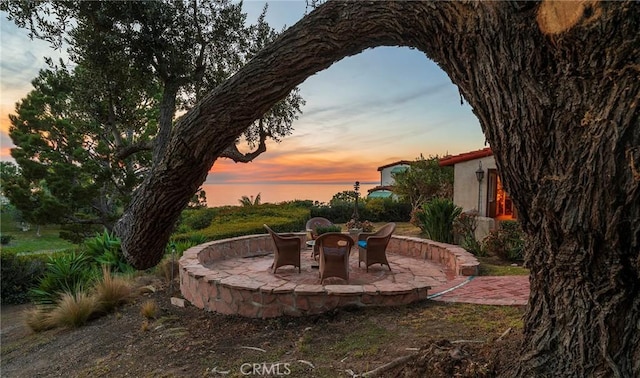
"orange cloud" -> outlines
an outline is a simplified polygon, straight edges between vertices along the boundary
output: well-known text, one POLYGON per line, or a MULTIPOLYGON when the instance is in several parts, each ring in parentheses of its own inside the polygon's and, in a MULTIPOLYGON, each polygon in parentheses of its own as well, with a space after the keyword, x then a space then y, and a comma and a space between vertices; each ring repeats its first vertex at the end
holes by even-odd
POLYGON ((367 182, 379 182, 380 178, 377 167, 383 163, 376 161, 355 160, 348 156, 331 156, 331 158, 321 155, 314 155, 302 153, 298 151, 291 151, 287 154, 280 154, 270 157, 267 153, 250 163, 235 163, 228 159, 219 159, 211 169, 208 183, 255 183, 256 181, 274 183, 340 183, 356 181, 367 182))

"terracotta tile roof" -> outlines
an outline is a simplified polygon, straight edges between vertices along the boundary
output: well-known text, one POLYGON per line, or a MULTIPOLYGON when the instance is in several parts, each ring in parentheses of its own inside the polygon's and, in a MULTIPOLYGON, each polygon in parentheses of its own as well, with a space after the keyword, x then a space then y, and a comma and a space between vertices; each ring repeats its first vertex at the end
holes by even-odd
POLYGON ((378 167, 377 171, 381 171, 386 168, 398 165, 410 165, 414 162, 406 160, 400 160, 402 161, 398 161, 388 164, 378 167))
POLYGON ((439 160, 439 166, 451 166, 463 162, 481 158, 494 155, 490 147, 487 147, 480 150, 473 151, 460 154, 456 155, 445 156, 439 160))
POLYGON ((395 186, 376 186, 376 187, 369 189, 368 192, 370 193, 374 191, 383 190, 393 191, 394 187, 395 186))

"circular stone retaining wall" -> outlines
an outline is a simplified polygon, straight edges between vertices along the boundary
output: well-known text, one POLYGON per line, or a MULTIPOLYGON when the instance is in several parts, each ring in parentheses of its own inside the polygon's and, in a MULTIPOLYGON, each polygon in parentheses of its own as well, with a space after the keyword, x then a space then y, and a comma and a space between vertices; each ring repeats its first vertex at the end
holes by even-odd
MULTIPOLYGON (((197 307, 224 314, 235 314, 247 317, 262 318, 278 317, 283 315, 298 316, 323 313, 338 307, 351 306, 386 306, 406 304, 427 298, 427 292, 430 288, 427 283, 416 282, 370 285, 297 285, 273 276, 268 282, 256 280, 245 274, 232 275, 214 270, 216 261, 262 255, 273 252, 273 245, 270 235, 252 235, 215 241, 196 246, 185 251, 179 262, 180 270, 180 285, 182 296, 197 307)), ((476 275, 478 263, 474 256, 458 246, 434 242, 430 240, 412 237, 392 236, 387 251, 403 256, 432 261, 444 265, 456 275, 476 275)))

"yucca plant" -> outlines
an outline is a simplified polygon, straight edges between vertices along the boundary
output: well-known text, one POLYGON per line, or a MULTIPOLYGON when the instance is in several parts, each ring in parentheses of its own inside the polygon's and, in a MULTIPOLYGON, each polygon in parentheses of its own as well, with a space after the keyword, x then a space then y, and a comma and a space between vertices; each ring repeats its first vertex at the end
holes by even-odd
POLYGON ((82 253, 70 253, 50 258, 46 265, 46 271, 44 275, 40 280, 37 287, 30 290, 31 298, 38 304, 45 305, 49 305, 53 304, 59 300, 63 293, 75 294, 90 286, 98 276, 97 271, 90 257, 82 253))
POLYGON ((422 211, 416 213, 419 226, 429 239, 440 242, 449 243, 453 243, 453 224, 455 220, 460 214, 462 209, 454 204, 451 200, 443 198, 435 198, 422 205, 422 211))

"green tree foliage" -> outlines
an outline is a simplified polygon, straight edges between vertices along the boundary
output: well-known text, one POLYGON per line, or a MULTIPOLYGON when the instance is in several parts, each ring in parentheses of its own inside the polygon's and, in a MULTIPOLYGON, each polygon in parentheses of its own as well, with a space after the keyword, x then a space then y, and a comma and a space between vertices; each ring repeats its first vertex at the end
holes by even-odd
POLYGON ((187 208, 193 209, 206 208, 207 206, 207 202, 206 193, 201 187, 193 196, 188 205, 187 204, 187 208))
POLYGON ((446 198, 452 199, 454 171, 452 167, 441 167, 438 162, 439 160, 438 156, 431 156, 426 160, 422 155, 411 164, 410 168, 401 173, 393 174, 395 182, 394 191, 400 198, 411 203, 413 209, 416 210, 425 202, 435 197, 446 198))
MULTIPOLYGON (((239 69, 243 64, 278 35, 265 21, 266 7, 255 25, 246 26, 241 3, 212 0, 196 1, 58 2, 5 2, 0 6, 16 24, 29 29, 33 37, 45 40, 60 48, 66 47, 73 64, 71 69, 61 62, 42 71, 33 83, 35 89, 17 105, 16 115, 11 116, 11 136, 17 147, 12 152, 25 179, 12 193, 17 207, 32 212, 26 205, 27 199, 18 200, 17 188, 27 197, 29 188, 40 187, 56 208, 57 221, 75 225, 69 229, 78 230, 77 224, 100 224, 110 229, 128 203, 131 195, 154 163, 159 161, 171 136, 176 113, 189 110, 206 94, 239 69)), ((265 151, 267 139, 278 141, 292 132, 292 125, 304 103, 296 88, 253 125, 220 156, 239 162, 249 162, 265 151), (252 151, 243 153, 236 146, 241 142, 247 143, 252 151)), ((197 193, 192 206, 206 206, 206 198, 197 193)), ((84 230, 85 237, 94 230, 84 230)))
POLYGON ((359 194, 352 190, 350 191, 344 191, 334 194, 332 198, 329 203, 330 206, 338 206, 346 204, 353 204, 355 201, 356 196, 359 194))
POLYGON ((20 212, 21 219, 37 226, 37 235, 40 236, 40 226, 49 223, 55 223, 60 220, 60 215, 66 210, 65 206, 57 201, 55 197, 56 181, 49 185, 42 177, 37 177, 32 180, 28 180, 13 163, 3 162, 1 171, 2 189, 3 193, 20 212))

